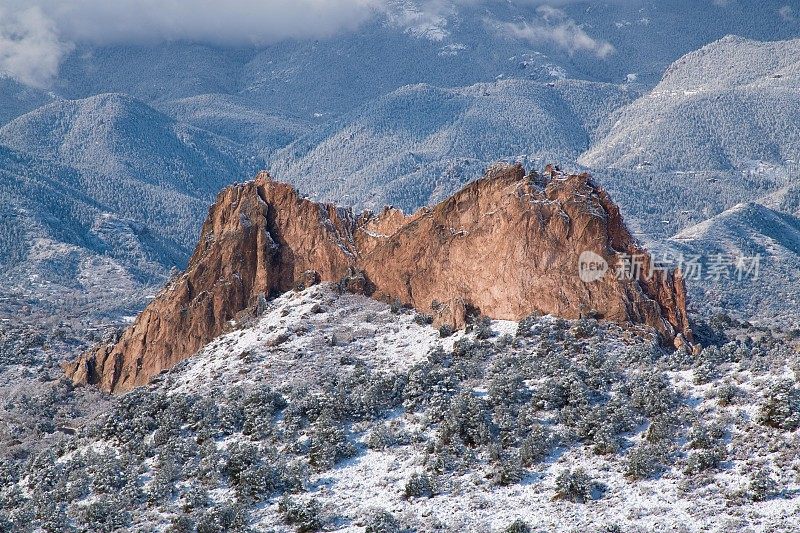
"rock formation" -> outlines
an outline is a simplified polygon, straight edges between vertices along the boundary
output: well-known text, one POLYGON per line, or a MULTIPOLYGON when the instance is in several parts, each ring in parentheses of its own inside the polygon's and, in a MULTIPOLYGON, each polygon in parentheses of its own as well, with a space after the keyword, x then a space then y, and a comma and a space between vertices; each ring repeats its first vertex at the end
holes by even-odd
POLYGON ((76 383, 97 384, 107 391, 122 392, 144 383, 197 351, 244 313, 251 312, 267 296, 319 281, 338 282, 376 298, 402 302, 434 317, 436 323, 461 327, 472 313, 516 321, 536 311, 574 319, 592 313, 612 321, 650 325, 668 342, 680 334, 691 340, 686 314, 684 285, 678 273, 650 269, 650 260, 625 227, 618 209, 588 175, 566 176, 549 167, 544 175, 526 175, 521 166, 499 165, 445 201, 407 216, 394 209, 358 215, 346 209, 305 199, 289 185, 273 181, 265 172, 249 183, 233 185, 221 191, 202 228, 200 240, 185 272, 166 286, 115 344, 100 346, 64 368, 76 383), (642 276, 616 276, 611 268, 596 281, 583 281, 578 271, 579 257, 588 250, 613 267, 626 258, 636 258, 642 276))

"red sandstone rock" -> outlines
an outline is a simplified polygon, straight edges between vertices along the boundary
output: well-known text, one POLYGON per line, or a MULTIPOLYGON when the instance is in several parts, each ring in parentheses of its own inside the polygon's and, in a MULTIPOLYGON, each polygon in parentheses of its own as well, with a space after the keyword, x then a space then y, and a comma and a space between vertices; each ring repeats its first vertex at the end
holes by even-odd
MULTIPOLYGON (((258 303, 259 296, 289 290, 297 283, 344 280, 348 289, 408 305, 434 316, 437 323, 462 327, 469 313, 479 313, 498 319, 518 320, 536 311, 577 319, 590 311, 612 321, 650 325, 671 342, 679 333, 690 340, 684 284, 678 273, 656 271, 651 278, 617 279, 610 271, 597 281, 586 283, 578 276, 578 259, 583 251, 592 251, 614 266, 622 256, 646 256, 624 225, 618 209, 588 175, 566 176, 550 168, 545 176, 525 176, 521 166, 500 166, 437 205, 406 216, 395 209, 357 216, 350 210, 302 199, 291 186, 273 181, 263 172, 252 182, 223 189, 210 210, 197 247, 184 274, 164 288, 115 344, 96 348, 64 368, 76 383, 97 384, 109 392, 123 392, 142 384, 186 358, 224 331, 229 322, 258 303)), ((642 265, 649 272, 649 258, 642 265)))

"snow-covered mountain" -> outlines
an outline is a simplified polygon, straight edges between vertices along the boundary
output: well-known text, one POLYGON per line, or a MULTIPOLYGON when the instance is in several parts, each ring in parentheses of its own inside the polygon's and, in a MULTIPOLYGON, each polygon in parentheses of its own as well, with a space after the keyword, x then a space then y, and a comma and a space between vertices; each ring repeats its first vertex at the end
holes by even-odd
POLYGON ((386 203, 413 209, 437 199, 473 177, 490 162, 499 159, 532 160, 534 165, 550 161, 574 168, 588 168, 615 194, 634 225, 651 237, 666 237, 741 203, 784 191, 784 204, 791 201, 790 189, 796 177, 800 135, 794 118, 797 113, 797 49, 799 40, 763 43, 728 36, 674 62, 657 87, 642 95, 634 87, 563 80, 545 82, 510 80, 450 89, 410 85, 371 102, 306 134, 276 154, 270 162, 273 173, 322 198, 373 207, 386 203))
POLYGON ((11 78, 0 75, 0 125, 4 124, 15 118, 50 102, 54 99, 55 95, 47 92, 40 89, 27 86, 11 78))
POLYGON ((797 89, 800 84, 800 40, 776 42, 757 42, 735 37, 726 37, 678 60, 667 70, 661 82, 645 96, 610 115, 601 128, 600 137, 579 160, 585 166, 597 168, 640 168, 644 166, 662 170, 699 170, 712 171, 744 169, 757 160, 779 166, 800 156, 800 102, 797 97, 797 89))
POLYGON ((70 167, 78 171, 77 186, 88 196, 105 205, 116 214, 153 225, 155 229, 184 246, 183 253, 193 244, 199 223, 208 202, 223 184, 249 177, 260 167, 258 159, 242 151, 237 145, 226 139, 176 121, 141 102, 125 95, 107 94, 76 101, 64 100, 49 104, 16 119, 0 129, 0 143, 34 157, 70 167))
MULTIPOLYGON (((130 97, 111 94, 76 101, 58 100, 21 116, 0 128, 0 192, 6 200, 1 224, 3 240, 0 262, 12 271, 3 284, 23 300, 41 298, 40 306, 62 308, 74 299, 91 301, 89 286, 115 294, 122 308, 134 310, 142 304, 142 286, 162 283, 170 268, 183 266, 192 249, 208 205, 221 186, 251 176, 260 165, 238 145, 222 137, 175 120, 130 97), (133 294, 137 304, 131 307, 126 301, 133 294)), ((98 309, 114 308, 114 298, 97 298, 98 309)))
POLYGON ((687 284, 692 300, 692 306, 699 310, 720 312, 732 310, 741 316, 758 318, 796 327, 800 322, 797 310, 800 305, 800 219, 791 215, 778 212, 756 203, 744 203, 736 206, 710 219, 677 234, 665 243, 666 248, 683 255, 687 262, 692 258, 699 257, 704 270, 696 273, 690 265, 685 267, 690 275, 687 284))
MULTIPOLYGON (((148 233, 157 243, 144 248, 175 251, 153 261, 166 267, 177 257, 187 257, 206 207, 220 185, 252 176, 259 167, 269 166, 277 178, 295 183, 305 192, 334 202, 377 208, 389 203, 410 210, 439 199, 479 176, 495 159, 520 160, 536 168, 552 162, 569 169, 590 169, 618 199, 629 222, 647 241, 666 237, 737 205, 771 195, 771 206, 795 213, 796 107, 798 21, 784 1, 664 2, 485 2, 389 0, 358 28, 317 39, 291 39, 250 46, 198 41, 73 43, 65 48, 57 76, 49 89, 27 87, 8 77, 0 78, 0 143, 40 165, 55 165, 71 196, 84 197, 100 215, 121 220, 135 234, 148 233)), ((29 234, 92 250, 90 234, 98 219, 84 214, 81 224, 63 231, 83 237, 54 237, 32 224, 29 234)), ((5 255, 22 262, 24 245, 13 245, 5 255)), ((134 278, 153 269, 130 264, 134 278)), ((137 256, 110 246, 103 254, 137 256)), ((14 170, 18 183, 25 183, 25 171, 14 170)), ((46 180, 47 172, 30 172, 46 180)))
POLYGON ((64 97, 81 98, 104 92, 126 92, 150 103, 207 94, 241 95, 271 113, 310 117, 316 113, 335 116, 406 85, 424 83, 444 87, 457 87, 492 81, 500 77, 546 80, 563 77, 622 84, 630 76, 646 86, 654 85, 668 66, 679 57, 728 34, 761 40, 797 38, 797 23, 780 14, 786 0, 689 1, 685 0, 605 2, 513 2, 441 0, 388 0, 376 18, 355 31, 325 39, 284 41, 262 47, 234 48, 175 42, 157 45, 78 46, 65 58, 56 87, 64 97))
POLYGON ((271 161, 271 171, 276 177, 290 181, 319 198, 374 209, 390 203, 409 211, 442 199, 482 173, 487 166, 500 159, 531 161, 540 167, 549 162, 572 162, 589 146, 593 131, 604 117, 633 98, 632 92, 621 86, 571 80, 560 80, 546 83, 523 80, 505 80, 450 90, 422 84, 403 87, 301 137, 276 154, 271 161))

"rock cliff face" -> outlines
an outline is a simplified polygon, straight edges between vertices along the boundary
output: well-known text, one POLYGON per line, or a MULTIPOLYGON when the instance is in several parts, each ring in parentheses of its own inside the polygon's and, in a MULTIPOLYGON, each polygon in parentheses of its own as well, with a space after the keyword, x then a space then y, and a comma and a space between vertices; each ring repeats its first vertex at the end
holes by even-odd
POLYGON ((191 355, 224 330, 231 320, 252 311, 263 297, 289 290, 299 282, 335 281, 377 298, 401 302, 433 316, 437 323, 462 327, 471 314, 484 314, 493 318, 518 320, 536 311, 574 318, 593 313, 612 321, 650 325, 670 341, 680 334, 691 339, 686 316, 684 285, 678 273, 650 269, 649 259, 625 227, 618 209, 588 175, 566 176, 547 168, 545 175, 526 175, 520 166, 498 166, 442 203, 407 216, 394 209, 356 215, 351 210, 305 200, 289 185, 273 181, 263 172, 254 181, 223 189, 211 209, 186 272, 169 283, 115 344, 98 347, 64 369, 76 383, 97 384, 109 392, 123 392, 142 384, 191 355), (595 281, 583 281, 578 268, 580 255, 588 250, 613 267, 595 281), (612 268, 631 256, 642 271, 642 276, 614 276, 612 268))

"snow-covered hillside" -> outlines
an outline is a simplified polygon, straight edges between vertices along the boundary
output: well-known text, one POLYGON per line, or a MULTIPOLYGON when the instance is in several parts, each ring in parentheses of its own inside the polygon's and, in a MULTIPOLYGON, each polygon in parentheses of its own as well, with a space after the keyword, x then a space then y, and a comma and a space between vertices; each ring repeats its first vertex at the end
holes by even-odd
POLYGON ((91 316, 103 316, 117 312, 136 313, 156 285, 162 284, 171 268, 183 267, 194 246, 207 207, 221 187, 231 182, 250 178, 261 165, 258 159, 230 140, 175 120, 130 97, 111 94, 75 101, 59 100, 18 117, 0 129, 0 195, 4 200, 0 228, 0 261, 7 269, 7 276, 1 281, 3 295, 19 305, 2 306, 2 314, 16 315, 22 307, 33 307, 37 315, 44 313, 91 316))
POLYGON ((118 215, 151 225, 153 231, 160 233, 184 246, 183 253, 194 244, 199 224, 209 201, 224 184, 251 177, 260 165, 257 159, 227 139, 179 122, 126 95, 107 94, 76 101, 58 101, 21 116, 0 129, 0 143, 25 154, 75 169, 80 173, 75 188, 118 215))
POLYGON ((0 262, 5 274, 0 283, 0 317, 46 322, 104 317, 134 314, 147 300, 153 289, 150 285, 162 283, 170 267, 180 265, 185 259, 180 248, 139 222, 118 216, 82 191, 80 173, 74 169, 0 147, 0 198, 5 207, 0 218, 0 262))
POLYGON ((40 89, 27 86, 1 74, 0 75, 0 126, 19 116, 35 109, 52 101, 54 95, 40 89))
POLYGON ((596 168, 640 168, 644 166, 662 170, 742 170, 756 160, 779 165, 800 158, 800 130, 797 125, 800 112, 796 90, 800 82, 800 40, 762 43, 735 37, 726 37, 678 60, 667 70, 662 81, 647 95, 611 114, 601 129, 600 137, 579 160, 580 164, 596 168))
POLYGON ((657 242, 719 214, 741 203, 756 202, 771 206, 779 211, 791 213, 795 200, 794 188, 791 184, 795 178, 793 173, 783 166, 756 163, 743 171, 659 171, 646 168, 636 169, 593 169, 589 172, 606 188, 621 207, 627 224, 635 230, 648 243, 657 242))
POLYGON ((762 199, 761 203, 767 206, 785 213, 800 217, 800 183, 795 181, 762 199))
POLYGON ((157 107, 178 121, 213 133, 238 144, 250 157, 266 160, 277 150, 284 147, 307 130, 314 123, 306 119, 301 120, 295 117, 273 114, 244 97, 221 94, 204 94, 175 100, 160 102, 157 107))
POLYGON ((90 389, 72 391, 43 374, 37 387, 9 392, 5 418, 11 423, 0 452, 0 471, 6 480, 0 492, 0 522, 23 530, 44 527, 186 531, 237 530, 304 531, 621 531, 797 531, 800 405, 797 343, 786 331, 748 328, 723 317, 698 330, 710 344, 698 356, 659 349, 650 333, 589 320, 571 322, 536 316, 519 323, 479 321, 468 331, 449 336, 426 324, 425 317, 359 296, 341 294, 325 285, 285 294, 268 303, 262 316, 244 321, 148 387, 107 402, 95 400, 95 421, 86 418, 90 389), (50 426, 38 423, 47 412, 56 413, 50 426))
POLYGON ((706 268, 705 272, 687 281, 694 308, 715 311, 734 310, 739 316, 796 327, 800 324, 800 295, 797 288, 800 284, 800 219, 754 203, 745 203, 736 206, 708 220, 678 233, 663 245, 677 254, 683 254, 685 258, 700 257, 706 268), (736 269, 739 257, 747 260, 758 257, 758 270, 750 273, 748 268, 743 268, 741 277, 736 269), (707 268, 718 263, 723 269, 710 273, 707 268), (725 259, 725 264, 718 261, 719 256, 725 259))
POLYGON ((485 168, 500 159, 529 161, 539 168, 550 162, 569 164, 590 146, 593 131, 605 116, 637 95, 623 86, 568 80, 560 80, 546 83, 522 80, 506 80, 454 89, 445 89, 424 85, 403 87, 301 137, 276 154, 271 161, 272 175, 290 181, 319 198, 374 209, 393 204, 409 211, 442 199, 483 173, 485 168))

